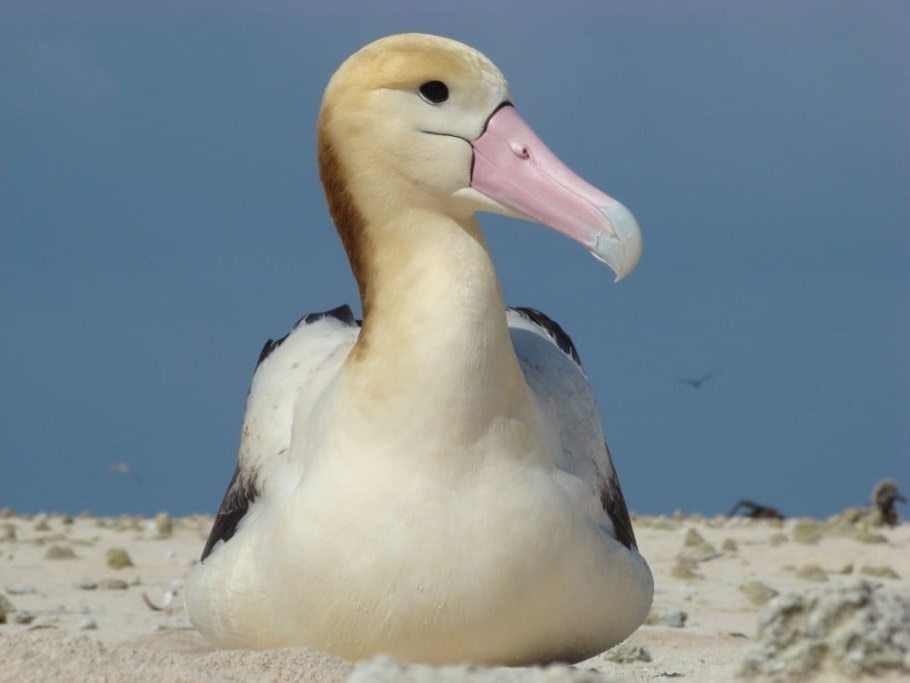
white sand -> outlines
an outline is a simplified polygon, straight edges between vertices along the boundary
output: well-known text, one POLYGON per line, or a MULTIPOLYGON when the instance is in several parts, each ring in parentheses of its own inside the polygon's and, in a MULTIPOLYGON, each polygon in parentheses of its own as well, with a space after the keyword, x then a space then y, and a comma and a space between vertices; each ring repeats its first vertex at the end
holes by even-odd
MULTIPOLYGON (((639 544, 655 575, 656 591, 652 617, 659 622, 643 626, 621 647, 575 666, 536 670, 479 669, 435 670, 428 667, 401 667, 387 659, 354 665, 328 656, 303 650, 256 652, 212 650, 191 627, 179 595, 166 610, 154 611, 144 604, 142 593, 158 604, 197 558, 212 520, 207 516, 174 520, 172 535, 161 536, 152 520, 78 518, 68 525, 61 516, 0 518, 0 591, 16 608, 0 626, 0 681, 297 681, 346 681, 413 680, 553 681, 598 680, 648 681, 656 678, 679 677, 692 681, 731 681, 754 635, 759 607, 738 588, 747 581, 760 581, 780 592, 798 591, 823 584, 799 576, 797 570, 812 564, 823 569, 828 585, 855 580, 867 568, 888 568, 899 577, 869 577, 910 596, 910 524, 871 530, 885 537, 885 542, 861 542, 850 529, 826 532, 816 544, 795 541, 797 521, 789 520, 780 527, 768 522, 746 520, 642 518, 635 521, 639 544), (135 565, 117 570, 107 567, 106 554, 109 548, 125 548, 135 565), (127 581, 128 588, 87 590, 75 586, 82 579, 100 580, 113 578, 127 581), (696 558, 693 578, 673 576, 681 550, 696 558), (684 546, 688 530, 695 529, 717 550, 684 546), (76 558, 46 559, 50 547, 72 548, 76 558), (682 627, 661 624, 660 617, 679 620, 681 610, 687 617, 682 627), (34 593, 11 594, 18 584, 29 584, 34 593), (775 545, 771 538, 782 533, 788 540, 775 545), (737 548, 721 549, 728 538, 737 548), (652 661, 641 661, 643 647, 652 661), (611 661, 623 655, 635 661, 611 661)), ((815 680, 848 680, 830 672, 815 680)))

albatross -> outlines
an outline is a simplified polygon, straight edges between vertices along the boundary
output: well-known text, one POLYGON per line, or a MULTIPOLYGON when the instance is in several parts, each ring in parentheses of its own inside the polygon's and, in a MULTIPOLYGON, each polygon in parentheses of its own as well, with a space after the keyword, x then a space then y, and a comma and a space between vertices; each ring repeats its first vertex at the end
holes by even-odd
POLYGON ((356 661, 383 653, 404 661, 438 664, 466 662, 513 665, 585 659, 627 638, 644 621, 651 604, 654 580, 637 544, 589 383, 570 339, 554 321, 532 308, 505 308, 490 251, 474 214, 490 211, 547 225, 581 244, 622 278, 636 266, 642 250, 638 224, 624 205, 579 178, 550 151, 517 112, 506 79, 488 58, 464 44, 434 35, 406 34, 379 39, 347 58, 327 84, 318 122, 318 164, 328 206, 360 291, 362 323, 347 306, 304 316, 285 338, 264 345, 248 394, 237 464, 204 550, 185 581, 185 605, 193 624, 206 639, 219 647, 259 649, 302 646, 356 661))

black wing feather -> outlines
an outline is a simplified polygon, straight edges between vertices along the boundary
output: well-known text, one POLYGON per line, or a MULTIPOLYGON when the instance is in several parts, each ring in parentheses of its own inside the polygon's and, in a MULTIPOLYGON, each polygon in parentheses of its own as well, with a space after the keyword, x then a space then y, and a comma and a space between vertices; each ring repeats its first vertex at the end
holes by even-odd
POLYGON ((219 540, 227 541, 234 535, 240 522, 250 506, 259 497, 259 491, 253 480, 249 479, 241 469, 238 463, 223 499, 212 528, 201 555, 200 561, 204 561, 219 540))
POLYGON ((543 313, 535 309, 528 307, 509 307, 509 309, 518 313, 544 330, 557 346, 561 350, 568 356, 581 368, 581 362, 580 357, 574 344, 569 336, 559 324, 543 313))
MULTIPOLYGON (((327 311, 306 314, 296 322, 293 329, 295 329, 302 325, 316 322, 327 317, 331 317, 336 319, 348 326, 359 326, 361 322, 355 319, 352 311, 349 306, 345 304, 327 311)), ((256 364, 256 368, 265 360, 289 337, 290 333, 276 340, 268 339, 265 343, 261 351, 256 364)))
POLYGON ((632 523, 608 446, 605 441, 605 446, 611 470, 609 477, 603 475, 599 484, 602 507, 612 521, 617 538, 627 549, 637 548, 637 544, 633 529, 632 523))

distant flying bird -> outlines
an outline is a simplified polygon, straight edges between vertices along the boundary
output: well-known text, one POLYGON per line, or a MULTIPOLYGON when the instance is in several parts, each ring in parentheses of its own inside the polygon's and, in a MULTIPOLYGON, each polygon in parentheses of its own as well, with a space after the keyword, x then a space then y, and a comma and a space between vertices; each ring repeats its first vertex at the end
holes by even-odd
POLYGON ((698 389, 706 382, 717 374, 716 372, 712 371, 696 378, 678 378, 676 382, 698 389))
POLYGON ((110 464, 110 469, 116 473, 122 475, 127 476, 134 480, 137 484, 140 483, 139 477, 137 476, 128 463, 119 462, 110 464))

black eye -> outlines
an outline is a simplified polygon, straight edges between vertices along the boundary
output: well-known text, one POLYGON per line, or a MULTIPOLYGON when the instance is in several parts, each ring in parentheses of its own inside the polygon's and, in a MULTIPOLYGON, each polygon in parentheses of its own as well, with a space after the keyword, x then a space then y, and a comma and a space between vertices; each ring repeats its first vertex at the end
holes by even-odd
POLYGON ((434 80, 425 83, 419 87, 419 91, 423 98, 429 102, 434 104, 438 104, 447 100, 449 95, 448 87, 442 81, 434 80))

